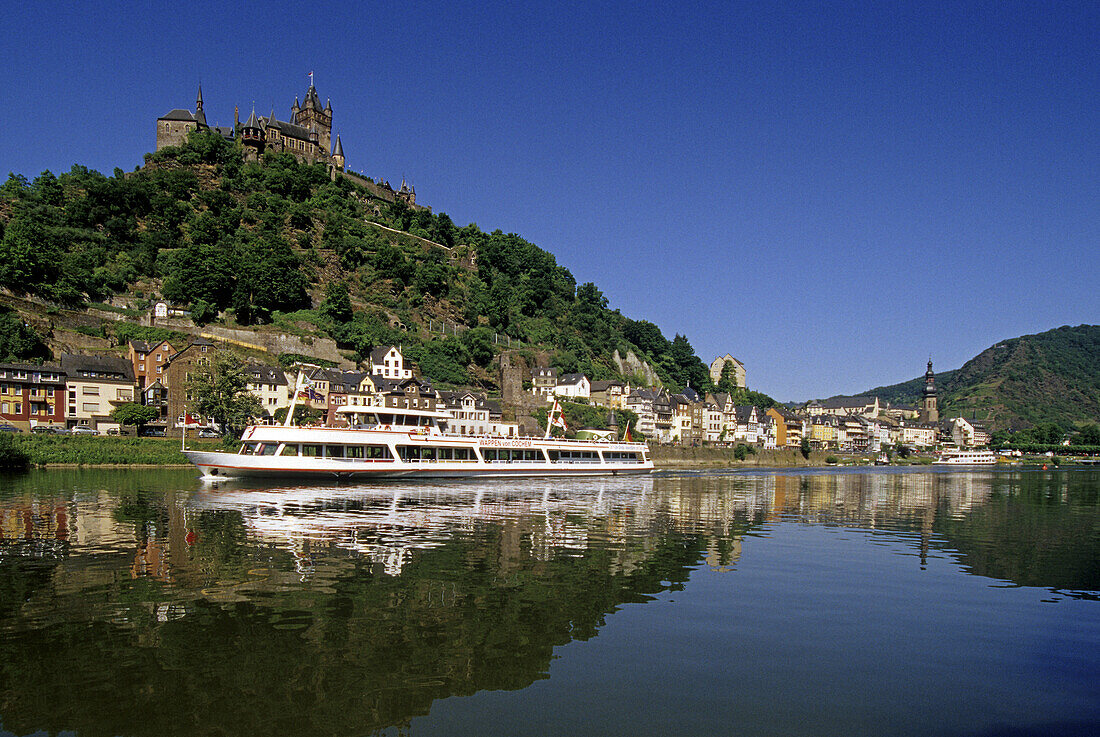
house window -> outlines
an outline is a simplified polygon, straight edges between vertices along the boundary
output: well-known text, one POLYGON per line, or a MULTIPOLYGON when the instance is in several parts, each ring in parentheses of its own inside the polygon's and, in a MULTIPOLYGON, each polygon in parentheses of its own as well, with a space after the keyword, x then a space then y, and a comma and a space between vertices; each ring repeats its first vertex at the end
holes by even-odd
POLYGON ((87 396, 99 396, 99 386, 83 386, 82 389, 82 393, 87 396))
POLYGON ((93 413, 99 411, 99 403, 83 403, 83 412, 88 413, 93 413))

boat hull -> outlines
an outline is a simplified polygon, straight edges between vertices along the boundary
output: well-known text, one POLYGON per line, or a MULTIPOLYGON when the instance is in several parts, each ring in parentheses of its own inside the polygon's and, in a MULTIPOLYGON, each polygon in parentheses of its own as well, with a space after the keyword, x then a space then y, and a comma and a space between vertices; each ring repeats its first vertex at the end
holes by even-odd
POLYGON ((582 463, 568 464, 530 463, 488 463, 479 461, 414 463, 407 462, 289 457, 252 456, 232 453, 185 450, 184 455, 207 477, 247 478, 319 479, 330 480, 488 478, 527 477, 570 477, 636 475, 652 473, 652 463, 582 463))

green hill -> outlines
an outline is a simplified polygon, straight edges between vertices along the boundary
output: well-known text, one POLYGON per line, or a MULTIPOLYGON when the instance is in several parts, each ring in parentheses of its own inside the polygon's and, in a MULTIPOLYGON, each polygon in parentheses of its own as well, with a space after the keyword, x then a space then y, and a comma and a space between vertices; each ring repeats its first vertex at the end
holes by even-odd
MULTIPOLYGON (((476 224, 457 227, 447 215, 410 205, 370 180, 299 162, 290 154, 268 154, 262 162, 244 162, 240 147, 213 133, 193 133, 186 144, 147 155, 145 166, 127 174, 118 169, 109 177, 78 165, 58 177, 46 171, 32 180, 13 174, 0 188, 0 287, 68 309, 111 301, 143 310, 156 298, 189 307, 195 321, 333 338, 349 360, 360 360, 373 345, 395 343, 430 377, 442 384, 494 384, 488 365, 504 344, 568 372, 583 371, 593 380, 619 378, 620 367, 611 356, 631 351, 654 368, 666 386, 710 389, 709 372, 683 335, 669 341, 655 324, 622 316, 593 283, 581 284, 552 255, 515 234, 482 231, 476 224)), ((0 346, 30 346, 26 351, 7 348, 1 359, 42 357, 37 336, 20 334, 0 339, 0 346)), ((111 323, 79 326, 79 332, 118 343, 123 337, 111 323)))
MULTIPOLYGON (((1074 327, 1065 326, 1034 335, 1027 335, 1003 341, 987 349, 958 369, 936 374, 941 416, 963 415, 984 421, 993 429, 1016 429, 1030 427, 1043 423, 1056 423, 1064 427, 1100 419, 1100 325, 1082 325, 1074 327)), ((902 383, 873 389, 863 393, 894 403, 918 403, 924 377, 902 383)))

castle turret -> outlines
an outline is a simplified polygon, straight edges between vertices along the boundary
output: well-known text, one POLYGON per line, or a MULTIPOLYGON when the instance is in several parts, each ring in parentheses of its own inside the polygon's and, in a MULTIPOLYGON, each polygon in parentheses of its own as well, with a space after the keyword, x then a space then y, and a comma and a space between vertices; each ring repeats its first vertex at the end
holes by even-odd
MULTIPOLYGON (((311 80, 310 85, 306 92, 302 107, 296 111, 296 124, 316 133, 316 144, 323 156, 327 157, 331 149, 332 111, 330 102, 322 109, 317 91, 311 80)), ((311 137, 311 141, 315 140, 311 137)))
POLYGON ((240 131, 240 138, 242 146, 244 147, 246 160, 256 160, 263 154, 265 142, 264 138, 264 134, 253 107, 252 111, 248 119, 240 131))
POLYGON ((332 158, 334 166, 339 170, 343 170, 345 165, 345 158, 340 137, 338 134, 335 146, 332 152, 332 158))
POLYGON ((205 114, 203 110, 203 101, 201 87, 201 83, 198 88, 196 103, 195 119, 198 124, 198 129, 203 129, 207 127, 207 123, 205 118, 205 114))

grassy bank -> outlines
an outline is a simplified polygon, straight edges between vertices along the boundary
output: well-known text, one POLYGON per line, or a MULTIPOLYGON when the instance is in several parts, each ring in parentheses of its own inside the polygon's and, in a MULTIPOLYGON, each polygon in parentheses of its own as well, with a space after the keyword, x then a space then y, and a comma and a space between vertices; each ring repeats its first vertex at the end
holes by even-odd
MULTIPOLYGON (((163 438, 84 436, 44 435, 21 435, 13 437, 14 447, 26 455, 31 465, 39 466, 58 465, 187 465, 187 460, 180 450, 179 439, 163 438)), ((222 444, 219 440, 200 441, 188 439, 188 448, 216 448, 222 444)))
POLYGON ((686 447, 666 445, 650 445, 650 451, 655 467, 662 469, 683 468, 767 467, 772 468, 826 466, 825 458, 830 453, 815 451, 811 453, 808 459, 803 457, 800 451, 791 449, 764 450, 760 448, 738 460, 735 448, 695 447, 686 447))

